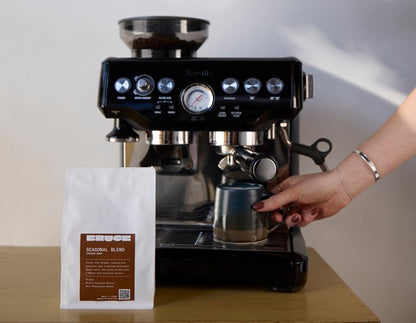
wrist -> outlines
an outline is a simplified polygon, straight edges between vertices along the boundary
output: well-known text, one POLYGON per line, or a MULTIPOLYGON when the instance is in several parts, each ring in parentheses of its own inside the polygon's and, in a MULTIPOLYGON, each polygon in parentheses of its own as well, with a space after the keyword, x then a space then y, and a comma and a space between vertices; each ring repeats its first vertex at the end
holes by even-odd
POLYGON ((353 197, 351 193, 350 193, 348 188, 346 184, 342 174, 338 168, 335 168, 334 171, 339 181, 340 186, 341 186, 339 190, 337 191, 341 190, 346 194, 350 203, 353 199, 353 197))
POLYGON ((351 200, 356 197, 372 185, 375 181, 375 176, 373 171, 369 167, 363 159, 361 155, 353 152, 342 162, 335 169, 338 173, 343 183, 346 192, 350 196, 351 200))
POLYGON ((363 160, 371 170, 373 173, 375 181, 376 183, 380 178, 380 176, 378 171, 376 167, 373 162, 369 159, 367 155, 360 150, 359 149, 355 149, 353 152, 358 154, 363 160))

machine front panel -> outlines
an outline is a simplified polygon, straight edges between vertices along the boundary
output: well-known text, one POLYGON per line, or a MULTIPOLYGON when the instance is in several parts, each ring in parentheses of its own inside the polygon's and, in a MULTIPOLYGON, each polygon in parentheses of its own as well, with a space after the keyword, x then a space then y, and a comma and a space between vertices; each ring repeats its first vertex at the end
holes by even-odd
POLYGON ((99 107, 107 118, 123 118, 132 122, 133 126, 140 129, 155 130, 165 129, 176 130, 236 130, 243 131, 268 129, 273 122, 280 119, 293 119, 303 107, 303 78, 302 65, 296 58, 268 59, 163 59, 110 58, 103 62, 102 69, 99 100, 99 107))

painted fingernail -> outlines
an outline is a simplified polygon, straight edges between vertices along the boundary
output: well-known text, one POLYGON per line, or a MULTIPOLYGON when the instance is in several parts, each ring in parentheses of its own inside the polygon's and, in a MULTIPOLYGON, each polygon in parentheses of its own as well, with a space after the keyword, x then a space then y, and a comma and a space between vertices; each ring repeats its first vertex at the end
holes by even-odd
POLYGON ((293 224, 294 223, 295 224, 299 222, 300 220, 300 216, 298 215, 294 215, 296 216, 293 216, 291 220, 293 224))
POLYGON ((265 203, 261 201, 254 203, 252 206, 253 209, 256 210, 262 209, 265 205, 265 203))

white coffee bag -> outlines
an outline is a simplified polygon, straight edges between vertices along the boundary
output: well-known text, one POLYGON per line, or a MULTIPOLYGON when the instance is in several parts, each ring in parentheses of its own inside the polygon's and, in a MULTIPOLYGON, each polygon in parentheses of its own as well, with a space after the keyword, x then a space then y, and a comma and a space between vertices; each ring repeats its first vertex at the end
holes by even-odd
POLYGON ((153 168, 129 168, 71 168, 67 170, 66 177, 65 194, 61 246, 61 309, 152 309, 155 290, 155 172, 153 168))

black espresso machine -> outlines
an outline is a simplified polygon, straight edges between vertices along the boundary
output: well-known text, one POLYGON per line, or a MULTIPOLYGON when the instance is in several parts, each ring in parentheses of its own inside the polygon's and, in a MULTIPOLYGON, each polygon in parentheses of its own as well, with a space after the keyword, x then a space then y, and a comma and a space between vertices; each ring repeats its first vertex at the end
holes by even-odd
POLYGON ((114 119, 114 129, 106 136, 109 141, 122 143, 122 166, 155 167, 157 171, 156 216, 156 283, 235 284, 263 286, 275 291, 296 291, 303 287, 307 279, 308 259, 305 243, 299 228, 288 228, 283 224, 270 234, 266 244, 224 244, 213 240, 213 209, 216 186, 221 183, 240 181, 261 183, 267 187, 275 185, 289 176, 298 173, 298 153, 311 157, 317 165, 326 171, 325 158, 331 149, 331 143, 325 138, 319 139, 310 146, 298 144, 299 114, 305 100, 313 96, 313 77, 303 72, 301 62, 295 58, 196 58, 196 51, 207 38, 209 22, 199 18, 152 16, 119 20, 120 37, 131 50, 133 58, 108 58, 102 64, 99 92, 98 105, 105 117, 114 119), (139 137, 145 137, 147 153, 138 164, 128 164, 126 143, 139 141, 139 137), (317 149, 324 143, 325 151, 317 149))

